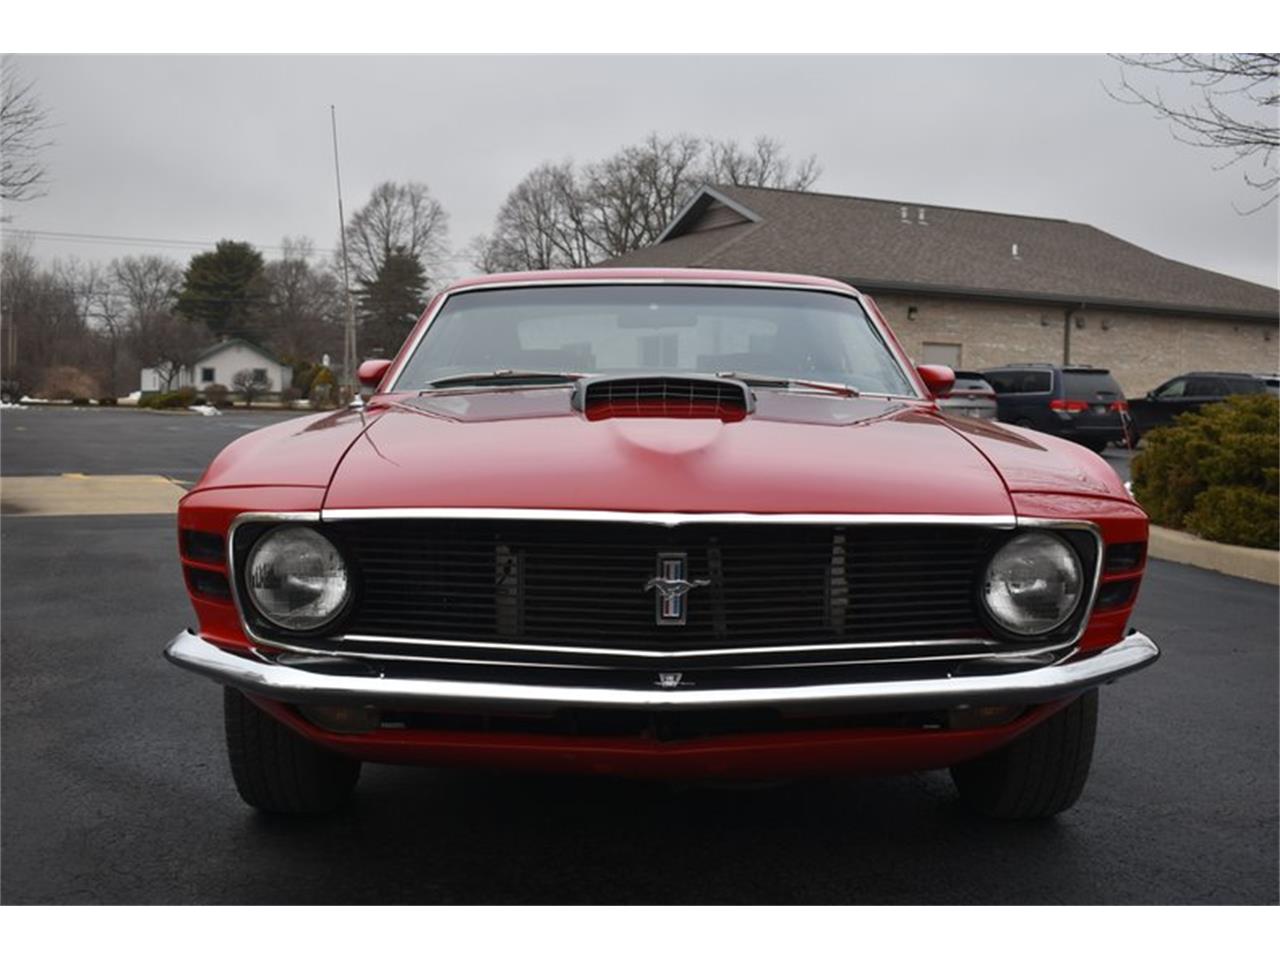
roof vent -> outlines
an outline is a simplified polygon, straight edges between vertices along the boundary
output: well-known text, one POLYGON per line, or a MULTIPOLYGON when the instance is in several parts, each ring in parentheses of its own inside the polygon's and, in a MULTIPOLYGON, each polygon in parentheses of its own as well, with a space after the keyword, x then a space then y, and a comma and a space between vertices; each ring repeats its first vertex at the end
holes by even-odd
POLYGON ((908 206, 903 205, 900 209, 901 222, 907 224, 911 223, 908 206))
POLYGON ((921 207, 917 209, 917 222, 921 225, 927 225, 925 214, 925 208, 921 207))
POLYGON ((1011 254, 1012 258, 1016 259, 1020 259, 1019 246, 1016 242, 1011 245, 1011 254))
POLYGON ((588 420, 637 417, 691 419, 719 419, 725 422, 740 421, 754 409, 754 399, 749 388, 741 381, 709 375, 657 376, 609 376, 584 379, 577 382, 573 397, 573 407, 583 411, 588 420))

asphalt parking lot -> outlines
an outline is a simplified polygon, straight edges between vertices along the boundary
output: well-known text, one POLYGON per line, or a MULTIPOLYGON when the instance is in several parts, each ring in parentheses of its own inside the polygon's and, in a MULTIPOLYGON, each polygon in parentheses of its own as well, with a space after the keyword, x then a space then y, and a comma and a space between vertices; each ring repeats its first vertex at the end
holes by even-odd
MULTIPOLYGON (((837 779, 750 786, 685 786, 367 766, 354 806, 340 818, 282 821, 254 814, 236 797, 223 754, 219 689, 162 662, 160 647, 191 618, 178 569, 173 518, 165 515, 61 516, 10 514, 0 521, 2 565, 0 751, 0 898, 5 903, 548 903, 575 902, 745 903, 1275 903, 1277 899, 1278 611, 1276 588, 1153 560, 1134 621, 1163 646, 1161 662, 1104 690, 1094 770, 1081 803, 1052 823, 1008 825, 977 820, 962 812, 944 772, 885 779, 837 779)), ((5 476, 146 473, 191 483, 222 444, 280 415, 164 416, 127 410, 5 410, 0 421, 0 468, 5 476)))

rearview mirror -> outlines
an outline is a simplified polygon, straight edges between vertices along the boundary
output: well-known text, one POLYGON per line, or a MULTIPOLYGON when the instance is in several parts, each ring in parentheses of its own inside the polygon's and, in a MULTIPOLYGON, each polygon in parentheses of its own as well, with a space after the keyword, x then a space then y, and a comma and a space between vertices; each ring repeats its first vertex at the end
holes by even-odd
POLYGON ((917 371, 933 397, 940 398, 948 396, 951 392, 955 382, 955 374, 953 369, 948 366, 933 364, 917 365, 917 371))
POLYGON ((376 389, 392 364, 392 360, 384 359, 373 359, 362 362, 358 369, 358 378, 362 386, 376 389))

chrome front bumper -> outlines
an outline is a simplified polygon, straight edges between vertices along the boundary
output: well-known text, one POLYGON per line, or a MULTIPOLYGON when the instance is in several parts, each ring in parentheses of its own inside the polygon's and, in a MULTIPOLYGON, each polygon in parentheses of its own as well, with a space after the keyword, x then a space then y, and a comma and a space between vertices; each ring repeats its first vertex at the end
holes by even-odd
POLYGON ((163 651, 169 661, 229 686, 276 701, 294 704, 366 705, 386 709, 428 710, 445 704, 511 708, 606 707, 657 710, 760 706, 786 707, 807 705, 846 708, 851 712, 936 709, 978 705, 1038 704, 1056 700, 1117 679, 1157 660, 1160 649, 1146 635, 1133 631, 1117 644, 1091 656, 1010 672, 946 676, 922 679, 778 687, 719 689, 647 689, 478 682, 394 676, 371 669, 369 663, 336 657, 295 658, 288 663, 230 653, 184 629, 163 651))

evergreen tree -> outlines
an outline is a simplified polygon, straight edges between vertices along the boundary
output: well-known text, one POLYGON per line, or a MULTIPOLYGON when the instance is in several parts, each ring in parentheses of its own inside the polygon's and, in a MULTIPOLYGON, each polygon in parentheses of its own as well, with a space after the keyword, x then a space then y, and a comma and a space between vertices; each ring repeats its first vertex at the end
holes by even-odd
POLYGON ((185 272, 176 308, 179 313, 191 319, 203 321, 214 335, 219 337, 254 336, 266 295, 263 257, 251 244, 223 239, 218 242, 214 251, 194 255, 185 272))
POLYGON ((362 353, 371 354, 380 349, 383 356, 392 356, 398 350, 421 313, 426 299, 427 276, 421 262, 402 247, 398 247, 386 257, 372 280, 360 280, 356 286, 362 330, 360 345, 362 353))

